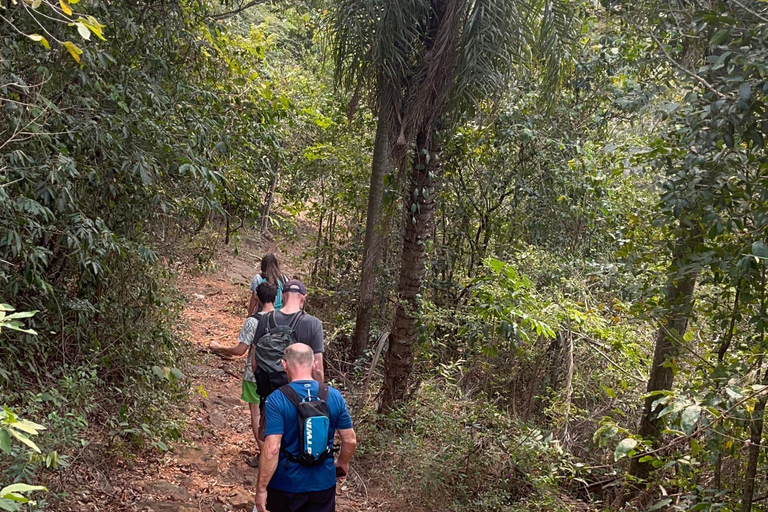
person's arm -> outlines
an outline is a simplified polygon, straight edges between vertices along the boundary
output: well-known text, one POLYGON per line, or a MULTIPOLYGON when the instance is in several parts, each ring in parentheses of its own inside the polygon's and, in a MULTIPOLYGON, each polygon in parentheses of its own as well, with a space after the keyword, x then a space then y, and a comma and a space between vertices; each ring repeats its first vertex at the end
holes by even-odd
POLYGON ((309 345, 313 348, 315 365, 312 372, 313 379, 319 382, 324 382, 324 367, 323 360, 324 344, 322 323, 317 319, 315 317, 312 335, 312 341, 309 345))
POLYGON ((257 489, 255 501, 256 509, 260 512, 268 512, 266 508, 267 492, 267 487, 271 479, 275 472, 279 458, 279 453, 282 435, 267 435, 263 447, 259 460, 259 465, 257 489))
POLYGON ((314 353, 314 360, 317 364, 313 366, 312 375, 313 379, 320 383, 324 382, 323 354, 324 353, 314 353))
POLYGON ((238 343, 238 345, 231 347, 224 347, 213 340, 209 345, 209 350, 214 353, 217 354, 235 356, 241 356, 246 353, 248 349, 248 345, 243 343, 238 343))
POLYGON ((248 308, 248 314, 249 316, 253 315, 257 308, 258 304, 258 299, 255 293, 253 291, 252 293, 248 308))
POLYGON ((337 470, 337 476, 341 478, 345 477, 349 471, 349 463, 356 450, 357 443, 355 431, 351 428, 347 429, 341 429, 337 431, 341 440, 341 449, 338 457, 335 463, 337 470))

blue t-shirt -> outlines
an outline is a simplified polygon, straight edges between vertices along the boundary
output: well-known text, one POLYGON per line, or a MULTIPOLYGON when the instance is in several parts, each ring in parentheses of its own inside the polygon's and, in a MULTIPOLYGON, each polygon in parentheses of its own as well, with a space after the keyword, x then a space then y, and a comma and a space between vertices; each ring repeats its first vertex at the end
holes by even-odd
MULTIPOLYGON (((281 451, 277 468, 268 486, 284 492, 297 493, 312 492, 328 490, 336 485, 336 477, 333 457, 328 457, 322 465, 307 467, 289 461, 281 451)), ((282 448, 296 455, 299 451, 299 439, 297 409, 281 391, 275 391, 267 398, 265 406, 266 436, 282 434, 282 448)), ((336 429, 352 429, 352 422, 344 399, 336 389, 329 387, 328 404, 330 423, 330 435, 331 443, 336 429)), ((316 396, 319 388, 318 382, 313 380, 292 381, 291 385, 300 396, 307 396, 307 389, 312 396, 316 396)))

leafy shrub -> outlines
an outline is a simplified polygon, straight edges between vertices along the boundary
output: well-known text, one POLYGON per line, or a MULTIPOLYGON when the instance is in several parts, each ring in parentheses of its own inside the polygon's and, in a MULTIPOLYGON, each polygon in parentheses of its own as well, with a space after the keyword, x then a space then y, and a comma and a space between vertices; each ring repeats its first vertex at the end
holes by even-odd
POLYGON ((376 484, 424 510, 475 510, 507 512, 526 510, 560 510, 562 503, 558 500, 557 481, 573 472, 572 461, 551 435, 516 422, 493 405, 483 400, 473 400, 463 397, 458 390, 441 379, 434 379, 423 384, 411 403, 378 420, 372 408, 367 407, 357 413, 359 434, 362 441, 359 454, 361 463, 369 468, 376 484))

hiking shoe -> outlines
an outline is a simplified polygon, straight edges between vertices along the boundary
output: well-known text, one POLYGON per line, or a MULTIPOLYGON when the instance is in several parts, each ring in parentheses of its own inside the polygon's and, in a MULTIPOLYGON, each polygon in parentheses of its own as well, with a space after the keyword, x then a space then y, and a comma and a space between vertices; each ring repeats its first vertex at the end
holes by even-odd
POLYGON ((246 457, 245 462, 250 466, 254 468, 258 468, 259 466, 259 457, 257 456, 252 456, 250 457, 246 457))

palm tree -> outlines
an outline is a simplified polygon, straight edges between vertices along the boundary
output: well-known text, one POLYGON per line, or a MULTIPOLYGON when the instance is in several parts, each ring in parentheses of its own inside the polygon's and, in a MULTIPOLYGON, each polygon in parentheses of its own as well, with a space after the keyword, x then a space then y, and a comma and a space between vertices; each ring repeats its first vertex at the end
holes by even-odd
POLYGON ((403 190, 404 233, 398 289, 398 302, 387 357, 381 408, 386 411, 406 396, 408 379, 413 368, 413 349, 418 333, 420 294, 425 273, 426 247, 433 219, 435 181, 439 178, 442 141, 460 121, 482 111, 487 113, 494 99, 504 92, 513 77, 516 67, 535 58, 544 65, 543 82, 550 87, 558 83, 569 56, 573 23, 567 0, 341 0, 332 14, 331 39, 339 82, 367 92, 381 104, 379 122, 388 123, 387 129, 376 130, 392 140, 402 168, 410 161, 407 183, 403 190))

